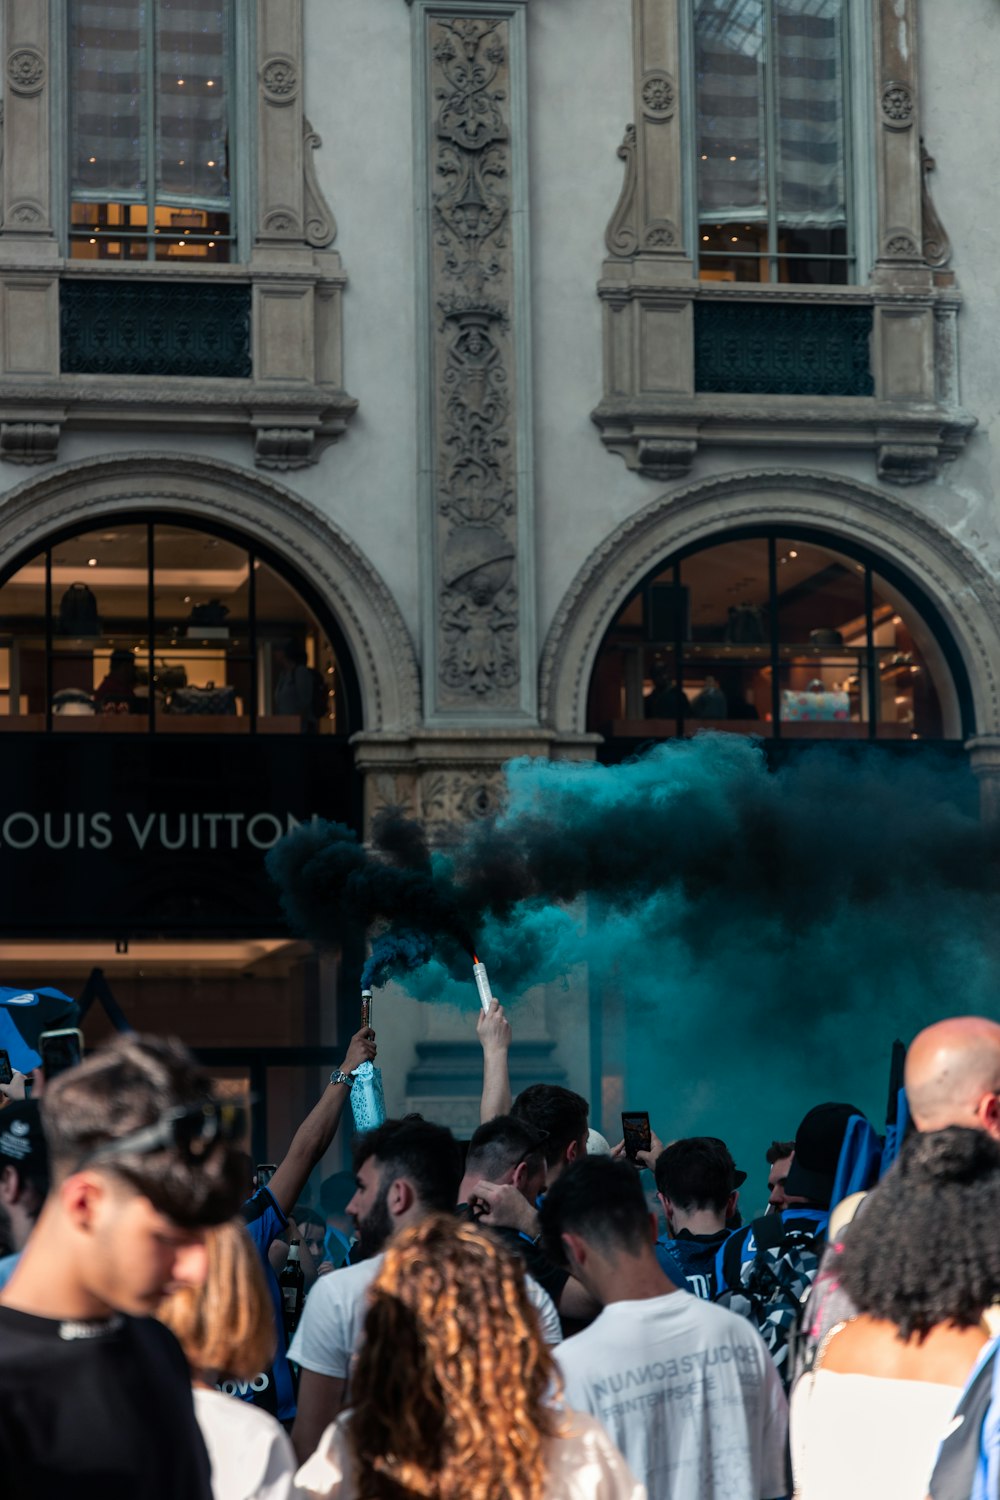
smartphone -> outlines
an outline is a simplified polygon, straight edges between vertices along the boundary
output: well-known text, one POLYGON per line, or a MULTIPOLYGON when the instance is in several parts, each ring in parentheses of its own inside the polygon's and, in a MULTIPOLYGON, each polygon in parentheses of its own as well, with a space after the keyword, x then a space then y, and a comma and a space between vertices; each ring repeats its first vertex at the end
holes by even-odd
POLYGON ((257 1163, 255 1170, 257 1188, 267 1186, 277 1169, 276 1163, 257 1163))
POLYGON ((634 1163, 637 1159, 637 1152, 641 1150, 648 1152, 651 1148, 651 1131, 648 1111, 640 1112, 622 1112, 622 1125, 626 1156, 634 1163))
POLYGON ((0 1049, 0 1084, 9 1084, 12 1082, 13 1072, 10 1061, 8 1052, 4 1049, 0 1049))
POLYGON ((75 1028, 61 1028, 42 1032, 39 1041, 39 1049, 45 1079, 49 1081, 63 1072, 79 1064, 83 1054, 83 1041, 82 1032, 75 1028))

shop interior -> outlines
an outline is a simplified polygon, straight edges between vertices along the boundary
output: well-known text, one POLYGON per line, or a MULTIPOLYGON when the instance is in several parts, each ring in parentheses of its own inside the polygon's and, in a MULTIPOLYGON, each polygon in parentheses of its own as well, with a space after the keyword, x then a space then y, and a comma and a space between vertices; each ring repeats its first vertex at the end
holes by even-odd
POLYGON ((682 556, 657 570, 622 608, 605 637, 592 678, 587 727, 611 738, 667 738, 715 729, 792 739, 912 741, 961 737, 957 697, 942 647, 916 607, 872 564, 814 540, 772 535, 731 540, 682 556))
POLYGON ((342 735, 348 732, 347 707, 335 649, 307 601, 269 560, 253 553, 241 540, 191 525, 142 521, 111 525, 65 537, 9 574, 0 588, 0 732, 194 733, 311 733, 342 735))

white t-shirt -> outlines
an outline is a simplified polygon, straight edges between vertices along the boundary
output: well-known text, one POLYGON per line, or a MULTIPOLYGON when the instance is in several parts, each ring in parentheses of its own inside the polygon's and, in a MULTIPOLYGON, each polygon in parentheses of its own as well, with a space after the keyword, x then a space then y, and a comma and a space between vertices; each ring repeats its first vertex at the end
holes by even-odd
MULTIPOLYGON (((367 1290, 381 1268, 382 1254, 327 1274, 316 1281, 307 1298, 301 1319, 288 1351, 288 1358, 303 1368, 325 1376, 347 1379, 352 1357, 359 1344, 368 1307, 367 1290)), ((561 1341, 561 1327, 555 1304, 538 1283, 526 1275, 525 1282, 529 1297, 538 1311, 543 1339, 550 1345, 561 1341)))
POLYGON ((775 1366, 755 1328, 735 1314, 681 1291, 655 1298, 614 1302, 586 1330, 564 1342, 554 1354, 564 1377, 567 1405, 596 1415, 620 1449, 634 1474, 646 1483, 650 1500, 772 1500, 787 1493, 786 1472, 787 1404, 775 1366))
POLYGON ((801 1379, 793 1389, 791 1401, 791 1441, 796 1495, 805 1500, 844 1500, 925 1500, 939 1445, 948 1428, 961 1393, 961 1388, 924 1381, 894 1379, 821 1369, 801 1379))
POLYGON ((219 1391, 195 1387, 193 1391, 195 1412, 211 1460, 213 1500, 288 1500, 300 1494, 294 1483, 296 1458, 286 1431, 270 1414, 249 1404, 235 1400, 219 1391))
MULTIPOLYGON (((599 1423, 581 1412, 563 1412, 565 1432, 548 1443, 546 1453, 548 1477, 545 1500, 647 1500, 645 1487, 637 1481, 599 1423)), ((324 1431, 316 1450, 297 1473, 296 1480, 301 1493, 313 1500, 353 1500, 357 1493, 347 1441, 345 1424, 351 1414, 345 1413, 324 1431)))

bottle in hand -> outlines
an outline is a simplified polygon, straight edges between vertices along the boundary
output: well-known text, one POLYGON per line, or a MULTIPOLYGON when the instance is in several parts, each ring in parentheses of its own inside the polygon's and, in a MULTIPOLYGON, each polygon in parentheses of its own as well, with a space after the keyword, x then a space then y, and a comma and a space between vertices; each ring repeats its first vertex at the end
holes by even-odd
POLYGON ((298 1239, 291 1239, 287 1260, 278 1277, 282 1300, 284 1329, 287 1343, 290 1343, 301 1316, 305 1292, 305 1281, 300 1259, 300 1244, 298 1239))

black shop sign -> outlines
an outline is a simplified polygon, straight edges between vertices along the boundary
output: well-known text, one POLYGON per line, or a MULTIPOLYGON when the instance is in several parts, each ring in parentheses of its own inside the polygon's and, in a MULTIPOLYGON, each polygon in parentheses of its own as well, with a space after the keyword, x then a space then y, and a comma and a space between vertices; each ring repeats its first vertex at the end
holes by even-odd
POLYGON ((360 780, 347 745, 321 736, 117 736, 109 735, 11 735, 0 737, 0 931, 6 936, 107 937, 279 935, 285 931, 276 893, 263 866, 269 848, 296 826, 319 816, 360 828, 360 780))

